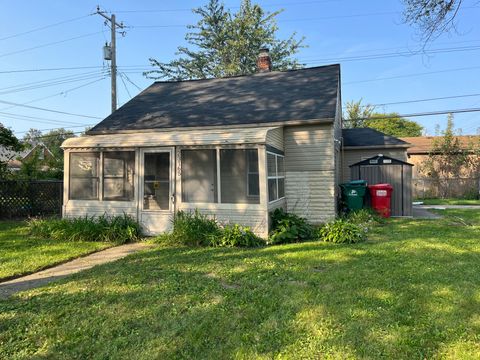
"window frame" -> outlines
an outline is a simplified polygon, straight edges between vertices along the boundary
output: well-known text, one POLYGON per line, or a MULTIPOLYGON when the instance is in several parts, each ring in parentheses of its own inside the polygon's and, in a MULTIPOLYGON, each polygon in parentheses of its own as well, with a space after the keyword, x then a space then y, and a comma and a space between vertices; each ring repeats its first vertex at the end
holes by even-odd
POLYGON ((267 186, 267 198, 269 204, 285 199, 285 156, 271 151, 266 150, 266 164, 267 186), (275 174, 276 175, 272 176, 268 174, 268 156, 269 154, 275 157, 275 174), (269 180, 275 180, 276 186, 276 198, 270 201, 270 193, 269 180), (284 183, 283 196, 279 198, 279 179, 283 179, 284 183), (283 175, 279 175, 278 168, 278 163, 280 157, 283 162, 283 168, 284 172, 283 175))
POLYGON ((68 197, 68 201, 82 201, 115 202, 136 202, 136 174, 137 158, 135 149, 107 150, 99 150, 91 149, 87 151, 68 151, 68 173, 66 172, 68 176, 68 193, 64 194, 68 197), (128 152, 133 153, 133 180, 134 178, 132 192, 134 196, 130 199, 105 199, 104 194, 104 154, 114 152, 128 152), (83 177, 86 178, 97 178, 97 197, 88 199, 72 198, 71 195, 71 182, 72 178, 71 171, 72 155, 80 155, 83 154, 98 154, 97 173, 97 177, 83 177))
MULTIPOLYGON (((212 145, 210 146, 195 145, 191 146, 181 146, 177 147, 178 174, 181 178, 179 182, 176 184, 181 186, 178 192, 178 200, 185 206, 196 206, 201 205, 210 208, 215 208, 219 207, 224 208, 238 208, 238 206, 243 206, 256 207, 261 206, 261 196, 262 188, 260 178, 260 150, 262 149, 257 146, 230 146, 212 145), (221 183, 221 150, 256 150, 258 162, 259 190, 259 196, 251 195, 250 197, 247 192, 247 197, 252 198, 259 199, 259 203, 223 203, 221 197, 221 192, 222 188, 221 183), (187 202, 183 201, 183 186, 182 155, 182 151, 188 151, 190 150, 212 150, 216 151, 216 202, 187 202)), ((248 188, 248 176, 247 174, 246 185, 248 188)))
POLYGON ((259 159, 258 148, 248 148, 244 149, 239 149, 241 150, 245 150, 246 162, 246 185, 247 187, 246 196, 250 198, 255 199, 260 198, 260 178, 259 159), (250 183, 249 181, 250 175, 257 175, 258 179, 258 195, 252 194, 250 192, 250 183), (251 172, 250 169, 250 159, 249 155, 248 150, 254 150, 256 151, 257 159, 257 167, 256 172, 251 172))
POLYGON ((99 201, 101 197, 100 185, 101 181, 101 166, 102 157, 101 152, 97 151, 89 151, 83 152, 70 152, 68 160, 69 160, 68 183, 68 200, 79 201, 99 201), (99 154, 96 163, 97 168, 96 171, 97 176, 72 176, 72 155, 93 155, 99 154), (97 188, 96 191, 96 197, 88 198, 72 198, 72 179, 92 179, 90 180, 96 179, 97 188))
POLYGON ((113 201, 130 202, 135 201, 135 168, 136 156, 135 151, 131 150, 123 150, 119 151, 101 151, 101 159, 100 157, 101 164, 101 173, 98 175, 101 175, 99 180, 101 180, 101 195, 102 193, 101 201, 106 201, 110 202, 113 201), (105 175, 105 154, 110 153, 133 153, 133 167, 132 165, 133 172, 132 174, 133 178, 132 191, 131 198, 109 198, 105 197, 105 179, 122 179, 123 183, 124 193, 125 191, 125 183, 127 182, 128 172, 128 168, 127 163, 124 158, 123 171, 123 176, 119 176, 105 175))

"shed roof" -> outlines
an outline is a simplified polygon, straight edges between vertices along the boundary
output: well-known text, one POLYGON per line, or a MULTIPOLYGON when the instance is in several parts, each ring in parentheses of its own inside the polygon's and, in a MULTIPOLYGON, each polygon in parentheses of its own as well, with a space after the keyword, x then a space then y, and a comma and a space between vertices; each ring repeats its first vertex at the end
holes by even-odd
POLYGON ((261 144, 265 143, 268 132, 276 127, 247 127, 245 128, 227 129, 219 128, 215 129, 170 131, 148 133, 124 134, 111 134, 88 136, 90 135, 66 139, 61 148, 122 148, 181 145, 196 145, 261 144))
POLYGON ((342 134, 345 147, 408 147, 409 143, 400 139, 383 133, 377 130, 370 128, 354 128, 350 129, 343 129, 342 134))
POLYGON ((337 109, 337 98, 339 90, 340 65, 332 65, 295 70, 258 73, 253 75, 213 79, 172 82, 156 82, 124 105, 91 129, 88 133, 95 134, 156 129, 254 124, 279 123, 294 121, 327 119, 334 121, 337 109))
POLYGON ((349 166, 349 167, 360 166, 365 166, 386 165, 404 165, 413 166, 413 164, 397 159, 381 154, 377 155, 369 158, 356 163, 349 166))

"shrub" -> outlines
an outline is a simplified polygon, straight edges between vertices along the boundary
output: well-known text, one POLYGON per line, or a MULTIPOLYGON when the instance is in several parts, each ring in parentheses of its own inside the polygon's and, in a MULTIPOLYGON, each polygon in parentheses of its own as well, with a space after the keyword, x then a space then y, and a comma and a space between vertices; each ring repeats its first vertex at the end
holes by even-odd
POLYGON ((347 220, 355 224, 361 224, 366 225, 370 227, 376 224, 384 223, 385 219, 380 216, 375 212, 371 209, 361 209, 349 213, 345 218, 347 220))
POLYGON ((215 218, 210 218, 206 215, 202 214, 197 210, 190 212, 179 211, 175 214, 173 222, 173 228, 172 233, 160 235, 155 241, 170 244, 181 244, 189 246, 208 246, 214 240, 221 235, 221 229, 215 218))
POLYGON ((244 227, 238 224, 231 225, 227 225, 221 230, 221 235, 211 239, 210 246, 227 247, 256 247, 264 245, 265 243, 261 238, 257 236, 251 231, 249 227, 244 227))
POLYGON ((31 219, 28 223, 29 230, 31 235, 46 238, 50 238, 56 240, 75 241, 110 242, 120 244, 138 240, 140 239, 141 229, 139 224, 132 218, 125 214, 122 216, 110 216, 106 215, 89 217, 54 219, 31 219))
POLYGON ((327 223, 319 229, 319 235, 322 240, 327 242, 340 243, 357 243, 366 240, 366 235, 368 231, 368 227, 364 225, 354 223, 344 219, 340 218, 327 223))
POLYGON ((268 242, 271 244, 276 244, 298 242, 305 241, 313 238, 314 232, 314 227, 307 222, 306 219, 290 213, 286 213, 283 209, 279 208, 271 212, 272 228, 268 242))

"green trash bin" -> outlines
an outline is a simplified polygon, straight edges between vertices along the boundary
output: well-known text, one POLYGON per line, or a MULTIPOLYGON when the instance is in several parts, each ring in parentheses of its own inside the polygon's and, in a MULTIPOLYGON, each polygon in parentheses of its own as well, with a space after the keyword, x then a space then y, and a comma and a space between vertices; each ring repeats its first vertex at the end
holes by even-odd
POLYGON ((342 191, 342 196, 345 203, 349 211, 352 211, 362 209, 364 205, 364 199, 366 192, 367 186, 367 182, 364 180, 355 180, 348 183, 340 184, 342 191))

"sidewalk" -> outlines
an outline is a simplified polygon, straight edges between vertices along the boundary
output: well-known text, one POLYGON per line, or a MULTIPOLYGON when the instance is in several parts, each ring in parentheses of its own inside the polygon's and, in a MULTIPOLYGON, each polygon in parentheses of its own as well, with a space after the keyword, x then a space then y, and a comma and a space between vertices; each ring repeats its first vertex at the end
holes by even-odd
POLYGON ((114 247, 82 257, 60 265, 32 274, 12 280, 0 283, 0 299, 8 297, 18 292, 34 288, 39 287, 67 276, 93 267, 97 265, 108 263, 118 260, 138 251, 149 248, 151 245, 143 243, 133 243, 114 247))

